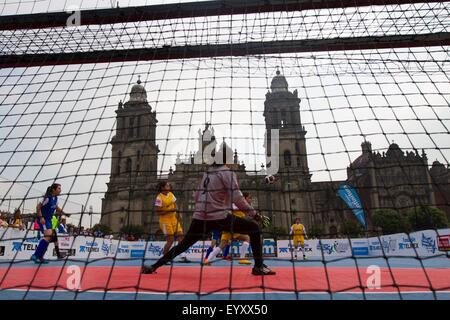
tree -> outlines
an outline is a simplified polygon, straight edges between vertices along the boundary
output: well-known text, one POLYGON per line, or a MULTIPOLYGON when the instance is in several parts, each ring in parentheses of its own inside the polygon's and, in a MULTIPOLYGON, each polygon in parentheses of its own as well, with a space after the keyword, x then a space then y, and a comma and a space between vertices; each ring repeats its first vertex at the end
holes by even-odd
POLYGON ((404 215, 397 211, 392 209, 378 209, 373 213, 372 218, 373 225, 382 229, 383 234, 391 234, 405 232, 409 232, 409 224, 407 220, 404 215))
POLYGON ((271 224, 268 228, 264 228, 263 231, 263 237, 272 237, 276 239, 288 239, 288 234, 284 228, 280 227, 276 227, 272 225, 271 224))
POLYGON ((311 238, 320 238, 324 236, 325 234, 324 226, 320 225, 315 224, 317 225, 312 225, 310 229, 307 233, 307 235, 311 238))
POLYGON ((92 229, 93 232, 99 231, 103 234, 111 234, 112 232, 111 228, 109 226, 102 224, 99 223, 99 224, 94 225, 92 229))
POLYGON ((418 206, 408 210, 407 214, 409 222, 412 227, 413 231, 420 230, 431 229, 446 228, 448 225, 448 220, 446 214, 441 210, 435 207, 427 206, 418 206))
POLYGON ((344 235, 348 237, 356 237, 360 236, 363 231, 362 227, 356 219, 349 219, 344 221, 344 222, 341 226, 341 233, 344 235))
POLYGON ((136 238, 140 238, 144 233, 145 235, 145 230, 143 226, 139 225, 126 225, 128 226, 124 226, 120 229, 120 233, 127 235, 132 235, 136 238))

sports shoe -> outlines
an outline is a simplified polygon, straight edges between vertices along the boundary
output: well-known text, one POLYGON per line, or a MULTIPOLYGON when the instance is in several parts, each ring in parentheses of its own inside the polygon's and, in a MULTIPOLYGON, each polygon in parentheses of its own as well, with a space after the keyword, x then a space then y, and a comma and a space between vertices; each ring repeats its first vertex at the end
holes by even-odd
POLYGON ((274 275, 277 273, 267 268, 268 267, 264 265, 261 267, 254 267, 252 270, 252 274, 255 275, 274 275))
POLYGON ((33 254, 31 257, 31 260, 36 264, 40 264, 41 262, 39 258, 33 254))
POLYGON ((184 263, 190 263, 191 261, 186 258, 188 257, 181 257, 179 262, 184 263))
POLYGON ((252 263, 252 262, 246 259, 239 259, 238 263, 240 264, 247 265, 251 265, 252 263))
POLYGON ((144 265, 141 270, 141 273, 144 274, 151 274, 156 273, 155 268, 154 270, 153 266, 146 266, 144 265))
POLYGON ((203 263, 201 264, 205 266, 209 266, 212 264, 207 260, 209 259, 204 259, 203 263))
POLYGON ((304 255, 303 260, 307 260, 309 259, 305 256, 304 255))
POLYGON ((50 263, 48 261, 38 257, 33 254, 31 257, 31 260, 35 262, 35 264, 46 264, 50 263))

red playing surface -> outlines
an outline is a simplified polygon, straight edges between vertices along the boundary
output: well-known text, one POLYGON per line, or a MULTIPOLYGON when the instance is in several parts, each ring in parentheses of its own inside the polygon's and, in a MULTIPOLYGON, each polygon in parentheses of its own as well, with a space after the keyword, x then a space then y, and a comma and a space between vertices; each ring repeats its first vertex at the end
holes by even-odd
MULTIPOLYGON (((159 268, 156 274, 146 275, 140 275, 140 268, 133 266, 115 266, 114 268, 106 266, 80 267, 82 273, 81 290, 100 290, 129 291, 134 292, 138 286, 141 292, 191 292, 195 293, 220 292, 229 292, 228 287, 232 288, 234 292, 262 292, 264 287, 266 292, 277 291, 293 292, 297 291, 308 292, 325 292, 329 290, 333 292, 346 291, 361 292, 360 286, 365 286, 368 275, 364 267, 359 269, 360 282, 356 268, 342 267, 273 267, 278 275, 265 277, 251 275, 251 267, 198 267, 174 267, 166 266, 159 268)), ((40 267, 0 268, 0 289, 54 289, 58 284, 62 290, 67 288, 67 280, 70 275, 65 267, 40 267)), ((388 268, 382 268, 381 273, 381 289, 368 291, 377 292, 392 292, 397 290, 393 285, 393 278, 402 291, 430 291, 430 285, 423 269, 405 268, 398 268, 392 269, 392 276, 388 268)), ((442 269, 435 268, 425 270, 434 290, 443 290, 450 291, 450 282, 449 269, 442 269)))

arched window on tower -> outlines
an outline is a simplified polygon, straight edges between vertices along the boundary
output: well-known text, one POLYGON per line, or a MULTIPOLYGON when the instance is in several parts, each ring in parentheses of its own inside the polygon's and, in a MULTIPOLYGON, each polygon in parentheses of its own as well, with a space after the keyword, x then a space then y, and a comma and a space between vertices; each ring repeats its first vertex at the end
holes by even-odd
POLYGON ((122 157, 122 153, 120 150, 118 153, 116 165, 116 174, 118 174, 118 176, 121 172, 121 165, 122 157))
POLYGON ((117 124, 117 133, 118 137, 123 137, 124 135, 123 128, 124 130, 124 118, 122 117, 118 117, 117 124))
POLYGON ((129 120, 129 136, 132 137, 134 136, 134 117, 130 117, 129 120))
POLYGON ((281 111, 281 127, 286 127, 288 123, 287 114, 286 116, 286 111, 282 110, 284 111, 281 111))
POLYGON ((126 163, 126 171, 127 173, 131 173, 132 167, 132 160, 129 158, 127 158, 126 163))
POLYGON ((141 128, 140 130, 141 124, 141 117, 137 117, 137 135, 139 138, 140 134, 141 128))
POLYGON ((300 167, 301 165, 300 150, 299 144, 297 141, 295 144, 296 156, 297 166, 300 167))
POLYGON ((285 166, 291 166, 291 152, 289 150, 285 150, 284 153, 284 160, 285 166))
POLYGON ((137 152, 136 167, 136 174, 139 175, 140 175, 140 163, 141 153, 139 149, 137 152))

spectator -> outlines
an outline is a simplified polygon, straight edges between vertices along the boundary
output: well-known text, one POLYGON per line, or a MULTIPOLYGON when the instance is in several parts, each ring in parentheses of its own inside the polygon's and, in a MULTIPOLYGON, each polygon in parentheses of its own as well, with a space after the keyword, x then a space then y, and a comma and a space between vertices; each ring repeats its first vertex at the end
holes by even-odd
POLYGON ((74 226, 70 226, 69 229, 69 235, 76 236, 78 235, 76 228, 74 226))
POLYGON ((9 225, 7 215, 6 213, 2 213, 0 217, 0 227, 2 227, 7 228, 9 225))
POLYGON ((12 220, 9 226, 13 228, 17 228, 22 231, 23 230, 25 229, 25 226, 22 218, 20 209, 16 209, 12 220))
POLYGON ((104 236, 102 232, 100 230, 96 230, 93 234, 94 234, 94 237, 102 238, 104 236))
POLYGON ((67 234, 68 232, 68 230, 66 222, 66 216, 64 215, 62 216, 61 217, 61 221, 58 227, 58 233, 67 234))

